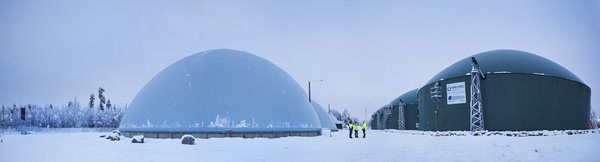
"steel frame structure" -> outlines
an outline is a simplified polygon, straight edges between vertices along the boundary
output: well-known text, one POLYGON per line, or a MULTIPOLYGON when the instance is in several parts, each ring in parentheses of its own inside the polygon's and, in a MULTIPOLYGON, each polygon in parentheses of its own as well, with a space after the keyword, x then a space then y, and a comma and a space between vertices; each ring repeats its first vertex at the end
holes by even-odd
POLYGON ((485 131, 484 123, 482 101, 480 84, 481 78, 485 79, 485 75, 481 71, 477 62, 473 56, 472 59, 472 68, 470 72, 471 78, 471 83, 470 90, 471 94, 470 99, 470 131, 485 131))

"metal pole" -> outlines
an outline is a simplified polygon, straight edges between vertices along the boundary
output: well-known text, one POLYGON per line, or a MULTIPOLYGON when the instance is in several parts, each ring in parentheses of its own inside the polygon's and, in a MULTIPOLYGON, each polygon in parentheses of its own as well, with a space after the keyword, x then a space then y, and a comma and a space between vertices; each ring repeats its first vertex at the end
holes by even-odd
POLYGON ((434 111, 435 117, 434 115, 435 119, 435 127, 436 131, 439 131, 438 126, 438 116, 439 106, 439 102, 436 102, 436 110, 434 111))
POLYGON ((332 111, 331 106, 333 105, 337 105, 335 104, 328 104, 329 113, 330 115, 332 111))
POLYGON ((311 83, 309 80, 308 85, 309 98, 309 102, 311 102, 311 83))
POLYGON ((439 86, 439 82, 436 82, 434 86, 431 88, 430 89, 431 97, 434 102, 435 102, 436 106, 436 110, 434 111, 435 129, 437 132, 438 130, 438 115, 439 107, 438 103, 440 102, 440 98, 442 97, 441 87, 439 86))
POLYGON ((365 114, 364 121, 367 121, 366 115, 367 109, 365 106, 364 116, 365 114))

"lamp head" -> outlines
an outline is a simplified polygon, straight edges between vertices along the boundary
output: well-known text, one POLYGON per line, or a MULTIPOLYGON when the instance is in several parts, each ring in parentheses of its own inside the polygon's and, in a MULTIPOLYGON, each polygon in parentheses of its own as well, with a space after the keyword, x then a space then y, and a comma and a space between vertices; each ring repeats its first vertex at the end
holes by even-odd
POLYGON ((473 64, 478 65, 478 63, 474 57, 471 57, 471 60, 473 64))

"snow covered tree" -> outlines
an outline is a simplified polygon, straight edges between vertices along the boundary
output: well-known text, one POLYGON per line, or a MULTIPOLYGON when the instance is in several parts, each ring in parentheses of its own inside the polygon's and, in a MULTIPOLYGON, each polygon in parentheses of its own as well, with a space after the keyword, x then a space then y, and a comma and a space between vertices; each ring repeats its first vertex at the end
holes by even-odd
POLYGON ((0 116, 0 127, 4 127, 6 123, 4 122, 6 122, 5 119, 5 107, 6 106, 2 105, 2 108, 0 116))
POLYGON ((108 99, 106 104, 106 108, 109 109, 110 109, 112 105, 110 99, 108 99))
POLYGON ((90 94, 89 108, 93 108, 94 106, 94 101, 95 99, 94 94, 90 94))
POLYGON ((82 109, 79 102, 75 99, 73 101, 69 101, 66 105, 61 106, 47 105, 43 106, 30 104, 24 105, 26 106, 13 104, 13 107, 2 106, 0 113, 0 126, 4 128, 31 127, 43 127, 62 128, 85 127, 109 127, 114 128, 118 127, 125 109, 118 105, 110 104, 111 108, 103 111, 91 108, 89 109, 86 108, 82 109), (24 120, 21 119, 21 112, 25 112, 24 120))
POLYGON ((102 112, 104 109, 104 108, 106 101, 105 97, 103 93, 105 92, 105 88, 104 90, 101 86, 98 91, 99 104, 99 108, 102 112))
POLYGON ((330 114, 332 114, 336 119, 336 120, 340 121, 344 121, 341 113, 338 111, 334 109, 332 109, 330 110, 330 114))
POLYGON ((347 109, 344 109, 343 113, 341 114, 342 120, 339 120, 345 122, 343 123, 347 125, 350 121, 350 117, 349 113, 347 109))

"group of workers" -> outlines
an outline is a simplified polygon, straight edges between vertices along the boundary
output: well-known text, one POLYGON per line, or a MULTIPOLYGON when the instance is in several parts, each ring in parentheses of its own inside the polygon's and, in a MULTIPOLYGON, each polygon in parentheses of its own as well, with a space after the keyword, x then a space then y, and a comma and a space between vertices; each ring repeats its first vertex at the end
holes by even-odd
MULTIPOLYGON (((353 138, 352 135, 352 133, 354 129, 355 138, 359 138, 358 133, 359 127, 358 122, 354 122, 350 121, 348 124, 349 132, 349 138, 353 138)), ((362 126, 363 138, 367 137, 366 136, 366 130, 367 126, 366 121, 363 121, 362 126)))

